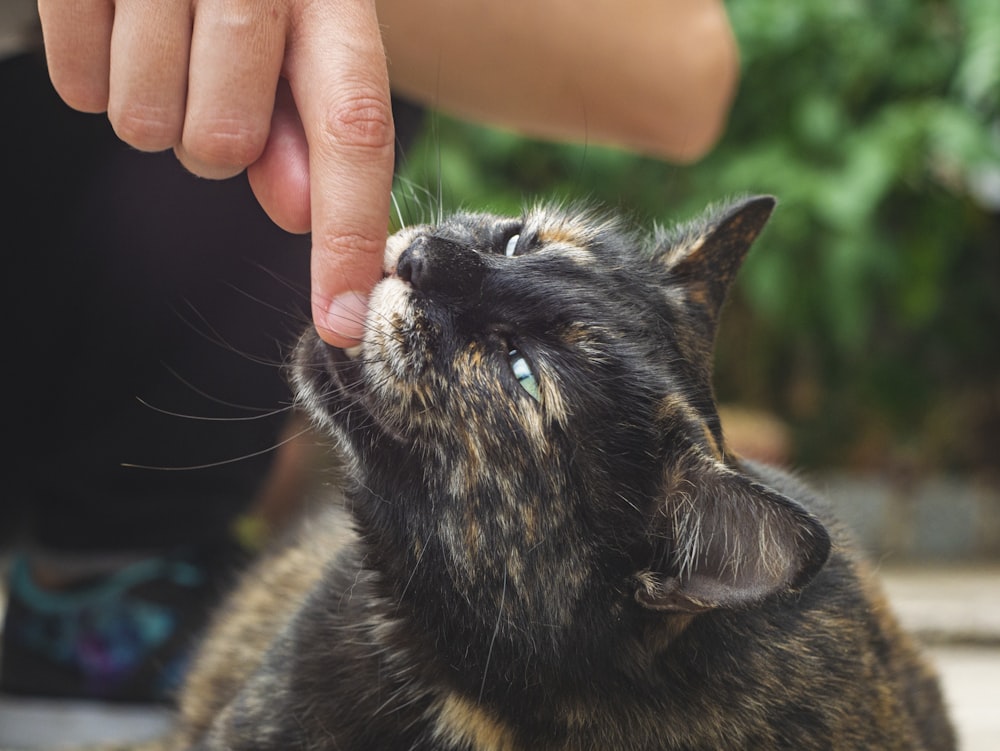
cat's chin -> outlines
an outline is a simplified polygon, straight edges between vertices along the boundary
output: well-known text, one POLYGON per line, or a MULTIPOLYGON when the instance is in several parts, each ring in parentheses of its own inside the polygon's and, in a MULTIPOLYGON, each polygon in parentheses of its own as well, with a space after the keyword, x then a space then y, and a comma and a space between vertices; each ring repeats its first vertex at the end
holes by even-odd
POLYGON ((362 346, 358 346, 345 349, 338 348, 328 344, 321 339, 314 329, 310 328, 301 337, 295 349, 291 374, 297 402, 317 421, 325 424, 343 398, 360 389, 362 381, 361 362, 362 346))
POLYGON ((360 356, 362 351, 362 345, 358 345, 348 348, 338 348, 326 344, 325 350, 326 370, 330 376, 343 390, 348 391, 359 387, 362 380, 360 356))

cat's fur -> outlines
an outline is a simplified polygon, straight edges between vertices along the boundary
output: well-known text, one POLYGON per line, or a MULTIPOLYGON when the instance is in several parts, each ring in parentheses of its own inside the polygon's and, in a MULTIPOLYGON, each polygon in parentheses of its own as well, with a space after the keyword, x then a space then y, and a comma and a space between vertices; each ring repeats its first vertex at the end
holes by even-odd
POLYGON ((294 379, 300 402, 348 455, 353 478, 342 505, 309 522, 297 541, 262 560, 222 611, 182 694, 179 728, 167 745, 179 749, 463 749, 470 751, 641 749, 951 749, 954 743, 935 677, 896 624, 866 567, 815 496, 793 479, 727 452, 711 386, 713 340, 722 304, 746 252, 773 210, 772 198, 756 197, 729 204, 680 229, 643 240, 612 220, 572 208, 542 207, 515 219, 469 214, 400 231, 387 244, 384 278, 374 292, 363 349, 348 356, 307 331, 295 354, 294 379))

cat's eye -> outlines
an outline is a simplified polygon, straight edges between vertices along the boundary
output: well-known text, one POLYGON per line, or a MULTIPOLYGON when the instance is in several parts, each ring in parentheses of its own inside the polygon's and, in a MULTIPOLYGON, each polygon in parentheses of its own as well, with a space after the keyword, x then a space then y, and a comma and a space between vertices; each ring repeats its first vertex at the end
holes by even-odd
POLYGON ((507 257, 513 257, 516 253, 518 243, 520 239, 520 234, 513 234, 508 240, 505 247, 504 255, 507 257))
POLYGON ((540 396, 538 384, 536 377, 531 367, 526 359, 525 359, 516 348, 508 351, 508 357, 512 371, 523 389, 534 399, 540 402, 540 396))

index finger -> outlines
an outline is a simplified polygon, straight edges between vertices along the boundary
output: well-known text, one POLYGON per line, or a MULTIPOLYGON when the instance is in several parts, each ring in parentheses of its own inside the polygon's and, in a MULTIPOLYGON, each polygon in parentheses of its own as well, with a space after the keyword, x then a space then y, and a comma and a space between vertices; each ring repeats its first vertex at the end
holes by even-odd
POLYGON ((389 218, 389 206, 393 172, 394 136, 386 61, 374 5, 370 0, 307 4, 300 18, 294 20, 285 68, 308 141, 313 245, 312 256, 312 314, 321 338, 337 347, 353 345, 362 337, 369 293, 380 276, 389 218))

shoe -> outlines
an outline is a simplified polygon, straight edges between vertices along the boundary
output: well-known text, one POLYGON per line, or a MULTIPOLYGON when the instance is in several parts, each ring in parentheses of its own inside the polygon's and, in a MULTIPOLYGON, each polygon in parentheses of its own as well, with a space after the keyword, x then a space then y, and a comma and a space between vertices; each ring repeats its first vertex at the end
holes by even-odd
POLYGON ((29 697, 57 697, 122 702, 169 702, 183 677, 186 664, 194 644, 220 594, 219 577, 194 556, 148 558, 80 586, 56 592, 42 590, 33 583, 25 557, 18 557, 11 562, 8 605, 4 620, 0 658, 0 692, 29 697))

